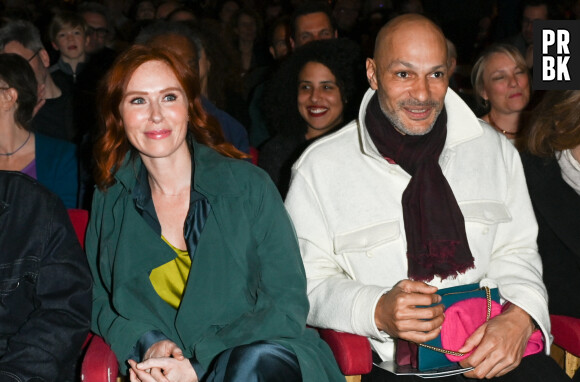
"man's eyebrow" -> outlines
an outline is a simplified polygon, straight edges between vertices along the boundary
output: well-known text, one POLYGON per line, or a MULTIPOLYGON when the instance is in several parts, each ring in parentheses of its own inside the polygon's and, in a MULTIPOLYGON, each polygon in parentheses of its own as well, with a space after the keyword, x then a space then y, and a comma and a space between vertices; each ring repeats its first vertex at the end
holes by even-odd
MULTIPOLYGON (((395 60, 391 62, 387 68, 387 70, 391 69, 394 65, 401 65, 409 69, 417 70, 417 66, 409 62, 401 60, 395 60)), ((430 68, 429 72, 437 71, 440 70, 445 69, 447 68, 446 64, 440 64, 430 68)))

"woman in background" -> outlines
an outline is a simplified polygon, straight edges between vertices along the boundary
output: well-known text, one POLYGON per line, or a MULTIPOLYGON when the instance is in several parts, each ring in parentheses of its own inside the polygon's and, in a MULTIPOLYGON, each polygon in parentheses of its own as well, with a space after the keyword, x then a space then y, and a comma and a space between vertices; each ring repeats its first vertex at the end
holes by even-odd
POLYGON ((499 132, 505 135, 510 141, 515 142, 519 131, 524 122, 522 116, 523 112, 530 100, 530 83, 529 73, 524 58, 515 47, 507 44, 498 44, 488 47, 474 65, 471 74, 473 88, 476 99, 485 107, 485 113, 481 118, 487 122, 499 132))
POLYGON ((0 54, 0 170, 20 171, 36 179, 47 188, 59 196, 67 208, 76 208, 78 196, 78 164, 75 145, 66 141, 49 137, 32 131, 30 123, 37 104, 37 82, 33 71, 26 59, 14 54, 0 54))
POLYGON ((580 301, 576 295, 580 287, 580 143, 580 90, 547 91, 542 100, 534 110, 522 154, 522 159, 529 191, 539 228, 537 243, 543 264, 543 277, 548 293, 549 310, 551 314, 565 315, 580 318, 580 301))
POLYGON ((103 336, 116 354, 123 371, 129 369, 131 381, 181 380, 186 381, 328 381, 342 378, 330 351, 313 330, 305 328, 308 309, 305 275, 293 229, 279 195, 265 174, 248 162, 236 159, 245 156, 225 140, 217 123, 204 112, 199 99, 199 80, 194 70, 167 50, 136 45, 122 54, 108 75, 100 93, 104 132, 95 145, 97 187, 86 242, 87 254, 95 282, 93 301, 93 330, 103 336))
POLYGON ((339 128, 356 117, 364 86, 358 79, 364 79, 363 63, 357 45, 346 39, 312 41, 300 48, 283 63, 266 90, 264 112, 271 130, 276 135, 262 146, 259 156, 259 166, 266 170, 273 180, 283 197, 287 194, 290 178, 291 166, 313 141, 339 128))

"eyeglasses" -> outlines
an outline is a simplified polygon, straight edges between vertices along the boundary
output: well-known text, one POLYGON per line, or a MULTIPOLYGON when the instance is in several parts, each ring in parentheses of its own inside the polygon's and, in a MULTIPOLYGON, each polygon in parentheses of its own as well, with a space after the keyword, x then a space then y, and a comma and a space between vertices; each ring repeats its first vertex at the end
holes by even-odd
POLYGON ((30 63, 39 53, 41 49, 38 49, 34 54, 34 55, 27 60, 30 63))
POLYGON ((101 28, 94 28, 89 26, 87 29, 87 34, 95 34, 99 37, 105 37, 108 32, 108 29, 100 27, 101 28))

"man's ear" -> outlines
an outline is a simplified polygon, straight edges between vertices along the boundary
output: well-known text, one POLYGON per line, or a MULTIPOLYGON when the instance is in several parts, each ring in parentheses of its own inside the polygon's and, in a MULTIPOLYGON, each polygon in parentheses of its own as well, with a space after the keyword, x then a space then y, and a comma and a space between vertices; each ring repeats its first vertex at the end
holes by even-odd
POLYGON ((57 45, 57 44, 54 43, 56 42, 51 42, 52 47, 57 51, 59 51, 59 49, 57 45))
POLYGON ((39 55, 40 58, 45 68, 49 68, 50 66, 50 58, 46 50, 44 48, 40 50, 39 55))
POLYGON ((367 58, 366 63, 366 72, 368 81, 370 86, 373 90, 377 90, 378 89, 378 85, 376 67, 375 61, 371 58, 367 58))
POLYGON ((290 36, 289 40, 292 52, 295 50, 295 42, 293 38, 291 37, 290 36))
POLYGON ((452 59, 448 60, 448 79, 452 77, 455 71, 456 67, 456 62, 457 62, 455 58, 450 58, 452 59))

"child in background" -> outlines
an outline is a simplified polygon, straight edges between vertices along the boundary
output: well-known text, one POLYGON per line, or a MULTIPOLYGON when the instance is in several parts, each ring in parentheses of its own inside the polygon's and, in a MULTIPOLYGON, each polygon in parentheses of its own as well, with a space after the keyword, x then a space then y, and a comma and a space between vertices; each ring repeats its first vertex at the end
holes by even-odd
POLYGON ((83 70, 86 60, 85 46, 88 39, 86 32, 86 24, 83 18, 75 13, 69 12, 63 12, 55 15, 52 20, 49 27, 49 35, 54 49, 60 52, 60 57, 57 63, 51 66, 50 70, 54 80, 59 87, 70 89, 75 86, 79 73, 83 70))

